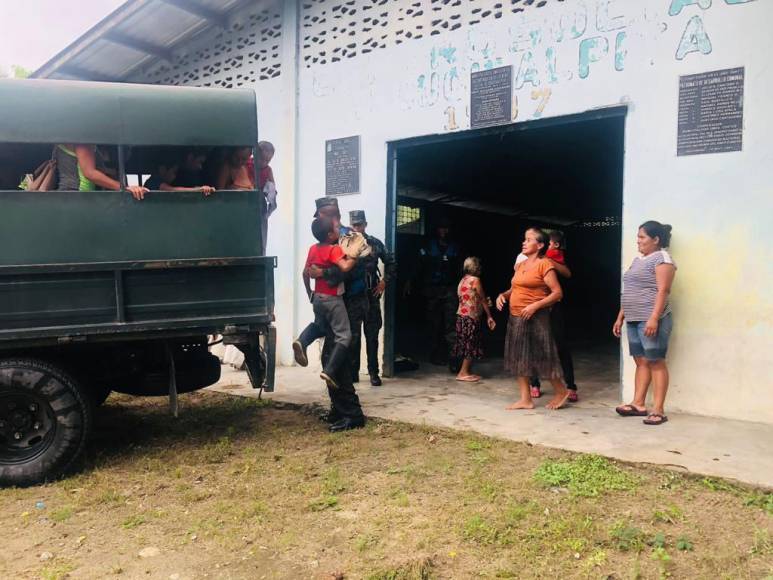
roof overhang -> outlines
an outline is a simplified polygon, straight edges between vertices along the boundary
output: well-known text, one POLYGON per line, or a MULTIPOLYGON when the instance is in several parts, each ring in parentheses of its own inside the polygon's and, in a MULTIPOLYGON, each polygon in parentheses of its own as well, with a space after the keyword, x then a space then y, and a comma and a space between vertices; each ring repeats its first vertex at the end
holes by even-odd
POLYGON ((133 76, 160 61, 170 61, 178 49, 193 38, 214 27, 226 29, 237 11, 256 0, 128 0, 114 11, 35 71, 30 78, 107 81, 112 82, 127 81, 133 76))

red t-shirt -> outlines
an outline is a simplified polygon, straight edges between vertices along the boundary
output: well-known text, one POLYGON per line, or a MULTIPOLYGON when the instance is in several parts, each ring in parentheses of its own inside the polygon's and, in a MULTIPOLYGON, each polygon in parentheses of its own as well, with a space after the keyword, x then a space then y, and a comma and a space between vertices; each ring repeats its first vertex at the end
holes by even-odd
POLYGON ((563 250, 557 249, 548 249, 546 253, 546 257, 560 264, 565 265, 565 259, 563 250))
MULTIPOLYGON (((267 182, 271 181, 275 183, 273 172, 270 166, 268 166, 259 169, 257 190, 262 191, 267 182)), ((247 163, 247 170, 251 181, 254 181, 255 163, 255 157, 251 155, 247 163)))
MULTIPOLYGON (((338 245, 324 244, 313 244, 310 248, 308 254, 305 267, 307 268, 313 264, 321 268, 328 268, 336 264, 344 255, 343 251, 338 245)), ((322 277, 314 279, 315 285, 314 292, 317 293, 335 296, 343 294, 343 283, 332 287, 322 277)))

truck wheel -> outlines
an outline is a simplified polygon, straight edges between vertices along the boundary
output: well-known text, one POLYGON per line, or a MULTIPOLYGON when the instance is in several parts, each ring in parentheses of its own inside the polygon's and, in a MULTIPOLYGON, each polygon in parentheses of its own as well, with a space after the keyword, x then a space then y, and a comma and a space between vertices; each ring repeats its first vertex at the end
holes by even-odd
POLYGON ((83 450, 92 425, 91 403, 80 385, 64 371, 54 365, 35 359, 0 360, 0 486, 23 486, 37 484, 60 476, 70 469, 83 450))

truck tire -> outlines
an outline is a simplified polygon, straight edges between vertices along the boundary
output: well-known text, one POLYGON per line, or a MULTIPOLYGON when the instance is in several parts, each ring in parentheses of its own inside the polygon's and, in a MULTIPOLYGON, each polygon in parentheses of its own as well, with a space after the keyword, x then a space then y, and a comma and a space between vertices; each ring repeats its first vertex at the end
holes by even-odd
POLYGON ((0 359, 0 486, 24 486, 38 484, 58 477, 68 472, 83 451, 92 426, 92 404, 83 388, 67 373, 55 365, 36 359, 0 359))

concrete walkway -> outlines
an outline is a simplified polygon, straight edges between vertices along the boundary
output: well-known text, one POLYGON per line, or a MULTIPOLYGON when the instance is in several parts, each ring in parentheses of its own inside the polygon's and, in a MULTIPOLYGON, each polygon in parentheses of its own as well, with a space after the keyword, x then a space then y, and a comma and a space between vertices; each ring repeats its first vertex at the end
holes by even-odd
MULTIPOLYGON (((669 423, 654 427, 642 425, 641 418, 624 418, 616 415, 617 389, 609 376, 581 384, 581 402, 551 413, 543 407, 551 392, 551 386, 545 385, 545 396, 537 401, 537 408, 532 411, 505 411, 505 406, 516 399, 514 380, 503 377, 486 379, 476 384, 459 383, 448 373, 417 371, 395 379, 385 379, 382 387, 372 388, 364 375, 357 388, 366 414, 372 417, 474 431, 486 435, 568 450, 595 453, 631 462, 656 464, 688 472, 732 479, 773 489, 773 426, 762 424, 669 413, 669 423)), ((277 370, 276 392, 263 396, 282 402, 329 406, 326 389, 313 368, 282 367, 277 370)), ((245 373, 224 366, 221 381, 211 389, 239 395, 256 396, 257 392, 250 387, 245 373)), ((490 377, 497 372, 483 365, 475 371, 490 377)))

